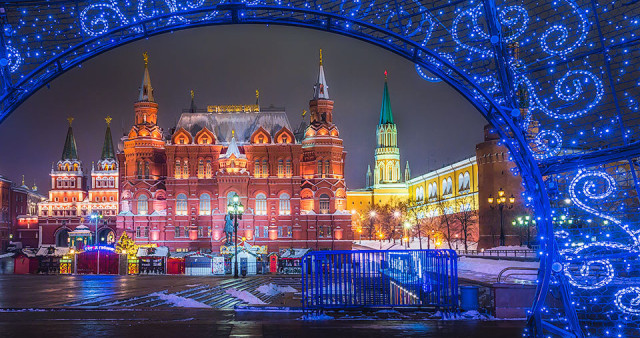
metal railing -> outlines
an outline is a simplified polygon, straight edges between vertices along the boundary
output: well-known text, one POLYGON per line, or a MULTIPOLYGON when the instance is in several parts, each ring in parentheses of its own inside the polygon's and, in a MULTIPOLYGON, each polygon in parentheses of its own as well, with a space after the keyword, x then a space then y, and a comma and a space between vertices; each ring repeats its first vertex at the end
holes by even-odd
POLYGON ((452 250, 373 250, 369 251, 319 251, 307 253, 302 259, 302 306, 305 311, 321 311, 327 309, 399 307, 421 307, 432 308, 444 311, 454 311, 458 305, 457 254, 452 250))
POLYGON ((525 276, 537 276, 539 270, 538 268, 520 267, 508 267, 500 271, 497 278, 497 283, 506 283, 509 278, 510 278, 515 282, 519 284, 536 284, 535 278, 514 278, 514 276, 524 277, 525 276))
POLYGON ((532 250, 456 250, 459 256, 477 256, 500 257, 514 257, 537 258, 537 252, 532 250))

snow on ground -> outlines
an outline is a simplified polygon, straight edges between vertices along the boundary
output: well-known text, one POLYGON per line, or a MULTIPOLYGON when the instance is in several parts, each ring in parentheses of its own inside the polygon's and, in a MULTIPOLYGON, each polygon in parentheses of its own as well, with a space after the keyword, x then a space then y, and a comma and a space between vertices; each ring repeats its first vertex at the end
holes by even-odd
POLYGON ((304 320, 316 321, 321 320, 330 320, 334 319, 334 317, 321 313, 322 314, 310 315, 312 314, 305 315, 300 319, 304 320))
POLYGON ((151 296, 155 296, 163 300, 168 302, 174 306, 178 307, 193 308, 208 308, 212 307, 208 305, 189 298, 187 298, 171 294, 161 293, 162 292, 158 292, 148 295, 151 296))
POLYGON ((487 251, 504 250, 519 250, 519 251, 523 250, 530 251, 534 251, 526 246, 499 246, 497 247, 486 249, 487 251))
POLYGON ((232 296, 252 305, 257 305, 266 304, 261 300, 247 291, 241 291, 237 290, 234 288, 230 288, 225 291, 228 294, 232 295, 232 296))
MULTIPOLYGON (((398 240, 394 243, 393 241, 383 240, 382 242, 378 240, 357 240, 353 242, 354 246, 354 250, 405 250, 407 249, 406 245, 398 240)), ((427 238, 422 238, 422 249, 429 249, 427 248, 436 249, 435 243, 432 239, 430 244, 427 238)), ((420 249, 420 241, 416 238, 411 241, 410 240, 408 249, 415 250, 420 249)), ((460 250, 464 250, 464 245, 462 241, 458 241, 456 242, 452 242, 453 249, 460 250)), ((475 250, 477 247, 477 243, 473 242, 468 242, 468 250, 475 250)), ((441 243, 440 249, 447 249, 449 244, 445 242, 441 243)))
POLYGON ((259 286, 256 290, 261 293, 270 296, 275 296, 281 293, 293 293, 298 292, 296 289, 290 286, 281 286, 271 283, 259 286))
MULTIPOLYGON (((539 262, 526 262, 507 260, 503 260, 461 257, 458 261, 458 276, 467 279, 496 283, 499 272, 508 267, 531 268, 538 269, 539 267, 539 262)), ((538 272, 530 270, 532 271, 521 271, 527 274, 533 274, 531 275, 519 275, 512 277, 520 280, 524 280, 531 281, 537 279, 536 273, 538 272)))

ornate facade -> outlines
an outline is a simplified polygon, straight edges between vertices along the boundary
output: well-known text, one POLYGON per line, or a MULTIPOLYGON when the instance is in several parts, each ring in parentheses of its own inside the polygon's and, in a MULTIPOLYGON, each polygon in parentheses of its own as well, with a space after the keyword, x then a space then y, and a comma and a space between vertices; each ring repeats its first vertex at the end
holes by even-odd
POLYGON ((88 187, 83 164, 79 158, 72 126, 73 117, 68 119, 69 125, 61 159, 51 168, 51 189, 49 193, 48 200, 38 204, 38 220, 39 234, 29 230, 33 226, 28 218, 22 222, 26 228, 20 229, 23 243, 36 243, 42 245, 68 246, 70 242, 70 234, 79 227, 91 229, 91 241, 105 243, 115 241, 115 218, 118 212, 119 187, 118 172, 118 166, 115 156, 111 134, 110 125, 111 118, 106 117, 107 125, 104 140, 103 150, 97 168, 92 164, 90 178, 91 188, 88 187))
POLYGON ((206 249, 217 251, 225 244, 224 228, 227 202, 236 193, 246 210, 238 227, 238 236, 255 245, 266 245, 270 252, 284 248, 351 249, 350 213, 346 211, 346 195, 344 177, 345 152, 337 128, 332 122, 333 104, 329 97, 322 61, 313 97, 310 101, 310 122, 296 138, 284 109, 260 107, 257 101, 255 105, 209 106, 205 109, 197 109, 193 95, 190 108, 183 111, 177 124, 165 137, 157 124, 158 105, 154 100, 146 59, 145 68, 139 99, 134 105, 135 124, 122 143, 122 151, 119 155, 121 186, 121 210, 117 219, 118 234, 125 232, 137 242, 163 245, 179 251, 206 249))

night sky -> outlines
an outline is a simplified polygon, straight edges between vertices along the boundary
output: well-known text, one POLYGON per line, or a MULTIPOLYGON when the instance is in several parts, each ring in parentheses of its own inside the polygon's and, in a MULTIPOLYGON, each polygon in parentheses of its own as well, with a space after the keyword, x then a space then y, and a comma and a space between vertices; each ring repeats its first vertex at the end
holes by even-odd
POLYGON ((277 26, 258 26, 238 25, 190 29, 135 42, 103 54, 64 74, 36 93, 16 110, 0 126, 0 174, 16 182, 24 175, 29 186, 35 181, 42 193, 48 191, 51 163, 58 161, 61 155, 67 128, 66 116, 75 117, 73 124, 80 159, 89 174, 91 162, 99 160, 105 128, 104 116, 111 115, 113 136, 115 143, 133 124, 133 104, 137 97, 143 73, 142 51, 148 51, 150 75, 156 101, 159 105, 158 122, 166 130, 174 126, 183 108, 188 108, 190 101, 189 90, 194 89, 198 107, 214 104, 254 104, 255 90, 259 88, 261 105, 285 106, 293 129, 299 125, 302 110, 308 108, 318 70, 318 49, 323 48, 325 72, 331 97, 334 101, 334 121, 340 130, 347 153, 346 180, 348 188, 363 187, 367 164, 373 164, 376 126, 379 116, 385 69, 389 71, 389 88, 394 118, 398 126, 398 137, 403 171, 405 161, 409 160, 413 177, 476 154, 474 145, 482 140, 484 119, 470 104, 445 83, 431 83, 421 79, 410 62, 381 48, 353 39, 315 30, 277 26))

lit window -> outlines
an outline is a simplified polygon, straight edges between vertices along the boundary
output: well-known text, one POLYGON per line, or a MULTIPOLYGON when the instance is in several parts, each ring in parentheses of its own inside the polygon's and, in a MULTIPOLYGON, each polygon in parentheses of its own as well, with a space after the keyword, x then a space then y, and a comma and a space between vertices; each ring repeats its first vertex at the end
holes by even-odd
POLYGON ((257 177, 261 177, 261 173, 260 160, 255 160, 254 169, 254 176, 257 177))
POLYGON ((289 215, 291 214, 290 207, 290 196, 286 193, 284 193, 280 195, 279 200, 279 214, 282 215, 289 215))
POLYGON ((201 158, 198 163, 198 169, 197 174, 198 178, 204 178, 205 173, 204 172, 204 162, 201 158))
POLYGON ((187 213, 187 196, 182 193, 177 196, 176 201, 176 215, 186 215, 187 213))
POLYGON ((212 169, 211 160, 207 160, 205 170, 205 174, 206 178, 211 178, 212 176, 212 169))
POLYGON ((148 199, 146 195, 140 195, 138 198, 137 204, 138 214, 142 215, 146 215, 148 212, 148 199))
POLYGON ((176 159, 175 168, 175 170, 174 174, 175 178, 181 178, 181 164, 179 159, 176 159))
POLYGON ((255 209, 256 215, 266 215, 267 213, 267 204, 266 195, 262 193, 260 193, 256 195, 256 204, 255 209))
POLYGON ((286 177, 289 177, 289 179, 292 175, 292 166, 291 161, 292 160, 288 159, 286 161, 286 167, 285 169, 286 177))
POLYGON ((200 196, 200 205, 199 214, 202 215, 210 215, 211 213, 211 202, 210 195, 206 193, 205 193, 200 196))
POLYGON ((320 197, 319 206, 321 215, 322 214, 328 214, 330 211, 330 197, 326 194, 322 194, 320 197))
POLYGON ((284 171, 283 160, 281 159, 279 160, 278 161, 278 169, 277 173, 278 177, 284 177, 284 171))

